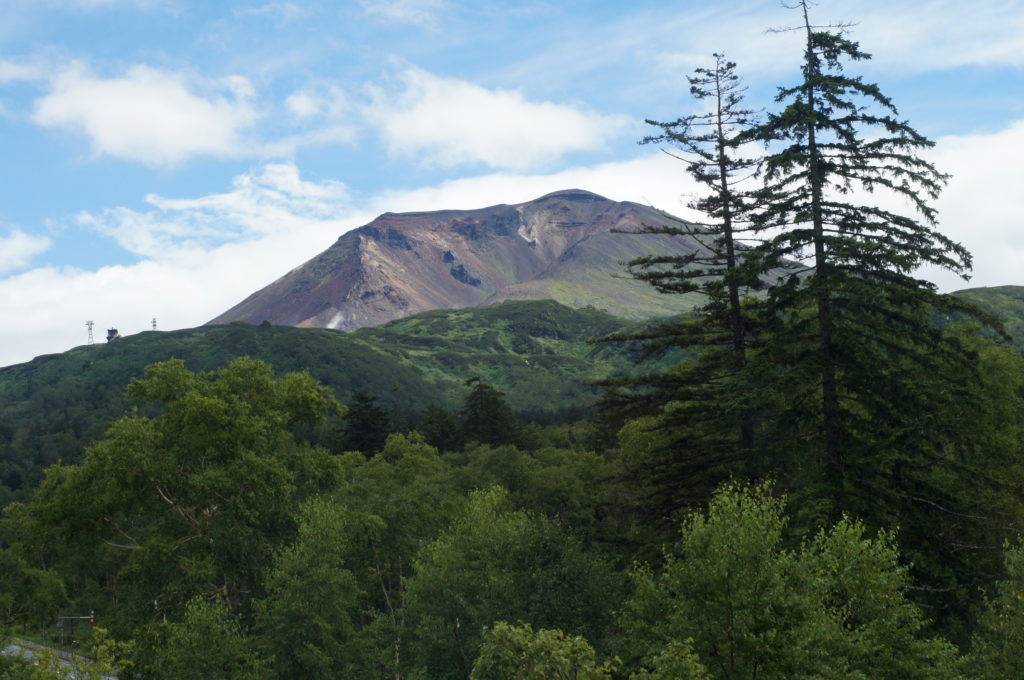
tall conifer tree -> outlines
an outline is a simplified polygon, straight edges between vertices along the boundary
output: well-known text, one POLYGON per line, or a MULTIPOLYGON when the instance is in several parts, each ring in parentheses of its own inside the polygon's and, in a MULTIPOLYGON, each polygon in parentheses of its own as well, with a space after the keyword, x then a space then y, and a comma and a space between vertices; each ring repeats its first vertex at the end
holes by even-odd
POLYGON ((743 107, 745 88, 735 70, 737 65, 716 52, 711 68, 698 68, 688 79, 691 94, 703 111, 668 122, 646 121, 661 130, 640 142, 662 144, 668 154, 682 161, 690 175, 701 185, 702 193, 688 205, 707 218, 696 224, 671 218, 663 225, 646 225, 644 233, 683 236, 699 245, 685 255, 655 255, 633 259, 628 266, 634 278, 646 281, 665 294, 700 292, 708 299, 693 318, 667 324, 632 338, 645 341, 647 352, 655 354, 669 348, 685 348, 699 353, 696 359, 684 361, 668 374, 623 381, 619 384, 632 389, 609 396, 605 403, 612 408, 623 404, 634 412, 658 413, 654 426, 663 436, 644 467, 659 492, 657 512, 663 513, 689 501, 698 500, 749 459, 755 445, 755 416, 748 393, 736 385, 743 373, 756 331, 749 293, 762 287, 761 271, 750 247, 740 242, 741 236, 752 237, 754 228, 749 216, 757 198, 743 182, 750 179, 759 160, 752 154, 743 154, 736 139, 753 126, 754 112, 743 107))
POLYGON ((958 361, 956 348, 944 341, 933 314, 952 303, 938 294, 934 285, 914 275, 922 265, 931 265, 965 276, 971 266, 968 251, 936 230, 936 211, 928 203, 937 197, 948 178, 917 154, 934 145, 897 116, 896 108, 877 86, 844 72, 844 64, 871 58, 837 26, 815 27, 809 17, 810 0, 800 0, 790 7, 801 12, 802 24, 796 28, 805 38, 801 80, 793 86, 780 88, 776 101, 784 107, 746 136, 770 145, 764 169, 768 200, 760 226, 781 228, 766 249, 774 259, 793 258, 808 264, 804 275, 795 274, 769 292, 770 318, 777 323, 775 347, 764 356, 778 367, 787 367, 791 377, 790 414, 778 422, 794 427, 774 438, 781 443, 811 442, 822 455, 809 466, 824 478, 834 516, 848 510, 859 512, 877 501, 865 484, 880 474, 898 476, 900 465, 920 466, 929 454, 928 401, 950 386, 913 384, 916 377, 933 383, 943 361, 958 361), (877 190, 911 205, 913 214, 901 214, 881 207, 883 201, 866 199, 877 190), (896 450, 905 460, 882 462, 886 451, 896 450), (812 385, 817 397, 801 388, 812 385))
POLYGON ((748 218, 752 203, 751 195, 738 187, 751 173, 758 160, 737 153, 737 135, 751 127, 754 112, 742 107, 745 89, 735 71, 736 64, 715 53, 713 68, 698 68, 687 78, 693 99, 707 104, 709 111, 689 115, 671 122, 645 121, 661 129, 661 134, 645 137, 640 143, 668 144, 676 150, 666 152, 685 163, 687 171, 707 190, 689 204, 709 219, 696 225, 680 222, 647 227, 645 232, 686 236, 704 246, 682 256, 652 256, 635 259, 629 263, 634 277, 649 282, 662 292, 682 294, 698 291, 706 294, 710 301, 702 308, 699 323, 689 325, 697 345, 727 345, 732 354, 734 366, 741 367, 745 364, 749 335, 741 300, 748 291, 760 287, 757 268, 745 267, 744 248, 737 239, 752 230, 748 218))

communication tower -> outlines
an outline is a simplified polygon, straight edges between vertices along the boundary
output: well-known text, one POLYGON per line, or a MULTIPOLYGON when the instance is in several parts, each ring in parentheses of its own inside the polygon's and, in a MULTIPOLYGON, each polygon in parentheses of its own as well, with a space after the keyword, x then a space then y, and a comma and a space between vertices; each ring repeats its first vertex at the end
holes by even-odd
POLYGON ((86 325, 88 330, 87 347, 92 348, 94 345, 94 340, 93 331, 94 321, 90 320, 86 322, 86 325))
POLYGON ((151 322, 151 326, 153 331, 157 330, 157 321, 155 317, 154 317, 151 322))

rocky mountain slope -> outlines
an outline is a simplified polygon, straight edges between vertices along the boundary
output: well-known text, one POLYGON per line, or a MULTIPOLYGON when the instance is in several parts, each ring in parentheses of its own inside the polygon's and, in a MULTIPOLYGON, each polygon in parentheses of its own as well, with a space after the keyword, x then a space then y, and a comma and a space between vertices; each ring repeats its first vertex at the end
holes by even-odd
POLYGON ((662 225, 673 219, 647 206, 629 202, 615 202, 584 190, 565 190, 517 205, 498 205, 483 209, 394 214, 385 213, 366 225, 343 234, 333 246, 209 322, 214 325, 237 321, 349 330, 376 325, 428 310, 473 307, 513 299, 552 299, 574 308, 593 307, 619 316, 634 319, 679 313, 691 309, 700 299, 695 296, 661 296, 647 284, 630 279, 624 272, 623 261, 648 254, 681 254, 700 247, 694 240, 675 236, 619 233, 639 230, 644 225, 662 225))

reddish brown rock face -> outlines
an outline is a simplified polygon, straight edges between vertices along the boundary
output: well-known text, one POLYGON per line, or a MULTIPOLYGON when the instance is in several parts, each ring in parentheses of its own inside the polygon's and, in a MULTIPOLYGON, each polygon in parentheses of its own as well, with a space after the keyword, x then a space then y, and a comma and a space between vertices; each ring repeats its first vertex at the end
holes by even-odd
POLYGON ((399 214, 385 213, 367 225, 344 234, 333 246, 211 321, 211 325, 236 321, 353 330, 433 309, 477 306, 509 299, 554 299, 573 307, 590 305, 624 316, 640 317, 675 313, 692 307, 696 300, 678 296, 659 296, 647 285, 625 277, 623 261, 651 253, 682 254, 698 246, 690 239, 660 235, 632 235, 613 232, 638 230, 644 225, 662 225, 673 219, 637 203, 615 202, 582 190, 554 192, 531 202, 473 210, 399 214))

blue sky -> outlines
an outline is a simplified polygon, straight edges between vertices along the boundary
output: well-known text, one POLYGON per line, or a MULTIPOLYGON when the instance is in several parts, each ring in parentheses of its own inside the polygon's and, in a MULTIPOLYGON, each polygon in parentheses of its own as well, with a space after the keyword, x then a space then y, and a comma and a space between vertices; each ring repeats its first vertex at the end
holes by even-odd
MULTIPOLYGON (((367 222, 380 212, 474 207, 524 201, 561 188, 582 187, 618 200, 641 201, 683 215, 691 185, 678 162, 636 141, 647 133, 643 118, 670 119, 692 112, 684 77, 719 50, 738 63, 752 108, 771 108, 775 87, 793 82, 800 61, 799 35, 765 32, 798 19, 776 0, 581 1, 418 0, 282 1, 144 0, 4 0, 0 32, 0 271, 0 366, 85 343, 85 320, 131 333, 147 330, 153 317, 164 330, 199 325, 327 247, 343 232, 367 222)), ((938 204, 943 231, 968 246, 975 255, 975 274, 968 284, 941 272, 928 273, 943 289, 1024 283, 1024 3, 1018 1, 822 0, 815 11, 818 22, 856 21, 852 34, 875 59, 853 67, 894 99, 903 117, 937 143, 930 159, 954 177, 938 204)))

